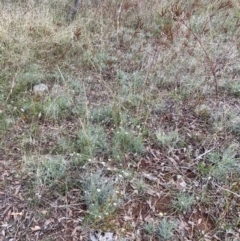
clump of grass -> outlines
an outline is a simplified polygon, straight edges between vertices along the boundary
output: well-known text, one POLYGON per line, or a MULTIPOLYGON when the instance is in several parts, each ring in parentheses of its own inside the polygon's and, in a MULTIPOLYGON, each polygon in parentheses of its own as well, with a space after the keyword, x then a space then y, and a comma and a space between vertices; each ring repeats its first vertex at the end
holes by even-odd
POLYGON ((240 97, 240 84, 238 82, 234 82, 230 84, 229 89, 229 93, 235 97, 240 97))
POLYGON ((134 94, 130 93, 130 94, 127 95, 129 96, 123 97, 122 101, 124 106, 129 109, 133 109, 139 106, 144 102, 144 98, 143 95, 138 94, 134 94))
POLYGON ((200 105, 196 107, 196 112, 203 121, 207 121, 210 117, 211 119, 211 111, 210 107, 209 107, 206 105, 200 105))
POLYGON ((197 168, 201 175, 205 176, 209 174, 211 167, 210 167, 203 162, 201 162, 199 163, 197 168))
POLYGON ((195 202, 195 199, 193 195, 185 194, 187 193, 180 192, 177 196, 176 198, 177 199, 172 201, 172 205, 175 210, 181 212, 186 212, 190 211, 190 210, 192 206, 195 202))
POLYGON ((238 109, 232 108, 232 106, 224 105, 222 108, 211 113, 211 120, 213 123, 213 127, 214 131, 223 131, 228 132, 230 131, 237 136, 239 127, 240 119, 237 110, 238 109))
POLYGON ((144 80, 141 73, 137 71, 131 74, 128 73, 123 71, 118 71, 117 74, 118 80, 121 88, 120 95, 119 99, 120 97, 121 102, 124 107, 129 109, 133 109, 139 106, 143 103, 145 99, 143 94, 144 86, 144 80))
POLYGON ((150 222, 144 225, 144 231, 149 235, 154 236, 159 240, 168 240, 174 237, 174 233, 173 232, 177 225, 172 221, 168 221, 167 218, 164 217, 158 224, 153 222, 150 222))
POLYGON ((55 185, 63 178, 66 173, 67 168, 67 164, 63 157, 61 156, 33 156, 31 157, 25 157, 24 162, 25 168, 27 173, 34 173, 34 184, 36 188, 49 187, 51 187, 55 185))
POLYGON ((230 127, 233 134, 238 137, 238 141, 240 141, 240 117, 235 117, 231 122, 231 127, 230 127))
POLYGON ((64 94, 55 98, 48 98, 44 103, 44 107, 43 105, 45 115, 48 119, 55 120, 60 120, 60 119, 68 117, 71 112, 71 110, 73 106, 73 102, 72 97, 66 94, 64 94))
POLYGON ((7 106, 9 111, 15 116, 22 118, 24 121, 31 122, 37 120, 39 114, 44 112, 43 107, 43 103, 36 100, 36 99, 32 94, 32 90, 34 85, 39 84, 44 79, 45 75, 39 70, 37 65, 30 65, 28 70, 26 71, 23 70, 18 72, 16 79, 14 79, 11 86, 5 87, 5 100, 9 105, 7 106))
POLYGON ((160 146, 164 147, 169 146, 176 147, 176 146, 180 141, 181 140, 179 135, 178 130, 170 131, 169 132, 165 131, 162 129, 158 129, 158 130, 155 134, 158 142, 160 146))
POLYGON ((215 152, 208 154, 208 158, 211 164, 211 169, 210 167, 209 174, 214 178, 215 178, 219 181, 221 181, 228 180, 232 174, 236 174, 238 177, 240 174, 239 160, 235 157, 237 152, 238 146, 239 145, 232 145, 226 149, 222 152, 215 152))
POLYGON ((61 154, 71 154, 75 152, 75 146, 71 139, 67 138, 69 137, 60 136, 57 141, 56 149, 55 147, 52 152, 52 153, 61 154))
POLYGON ((121 158, 120 159, 125 155, 123 154, 131 154, 129 153, 135 154, 139 154, 143 152, 144 152, 144 146, 142 138, 143 137, 139 134, 137 134, 130 130, 126 130, 126 129, 122 127, 118 129, 117 130, 113 138, 113 156, 117 158, 117 159, 121 158))
POLYGON ((75 80, 70 79, 67 83, 68 84, 67 86, 69 89, 69 91, 73 97, 73 104, 71 110, 72 115, 76 117, 83 116, 85 116, 87 112, 86 99, 86 95, 84 85, 81 79, 73 79, 75 80))
POLYGON ((98 107, 93 109, 91 114, 90 118, 93 123, 97 123, 101 124, 108 125, 112 123, 113 123, 113 113, 112 106, 104 106, 102 107, 98 107))
POLYGON ((143 228, 144 230, 147 234, 152 236, 155 235, 156 231, 156 224, 153 222, 149 222, 145 224, 143 228))
POLYGON ((39 180, 42 179, 43 183, 51 186, 54 184, 56 184, 59 179, 65 175, 66 169, 66 163, 64 159, 62 158, 57 158, 55 159, 48 159, 43 162, 40 170, 39 171, 39 180))
POLYGON ((126 113, 122 113, 121 109, 118 104, 113 104, 115 105, 109 105, 105 106, 97 107, 93 109, 90 115, 90 120, 94 123, 96 123, 108 126, 109 125, 115 125, 113 126, 118 127, 122 124, 123 124, 127 122, 127 118, 125 114, 126 113))
POLYGON ((132 184, 135 191, 135 193, 136 191, 138 195, 140 195, 144 194, 144 193, 148 186, 146 182, 145 182, 143 178, 138 178, 133 180, 133 184, 132 184))
POLYGON ((34 64, 31 64, 28 69, 25 71, 20 72, 16 80, 16 82, 13 88, 12 89, 11 96, 10 100, 18 100, 19 97, 25 95, 26 95, 26 93, 31 91, 34 85, 39 84, 42 82, 40 81, 44 81, 45 75, 41 70, 38 65, 34 64))
POLYGON ((6 114, 1 110, 0 111, 0 135, 6 131, 11 121, 12 120, 9 120, 6 114))
POLYGON ((106 176, 100 171, 92 174, 87 174, 82 182, 82 189, 84 194, 83 197, 88 209, 90 215, 93 220, 100 220, 107 216, 111 215, 119 206, 121 199, 119 196, 118 188, 114 179, 106 176))
POLYGON ((173 231, 176 227, 176 223, 174 223, 171 221, 169 221, 165 218, 163 218, 157 226, 156 229, 156 236, 157 236, 159 240, 167 240, 174 237, 174 235, 173 231))
POLYGON ((76 148, 79 149, 81 156, 83 160, 87 160, 92 158, 96 156, 98 153, 102 153, 106 151, 107 143, 106 135, 104 129, 100 126, 86 126, 88 127, 82 129, 78 131, 77 135, 76 148))

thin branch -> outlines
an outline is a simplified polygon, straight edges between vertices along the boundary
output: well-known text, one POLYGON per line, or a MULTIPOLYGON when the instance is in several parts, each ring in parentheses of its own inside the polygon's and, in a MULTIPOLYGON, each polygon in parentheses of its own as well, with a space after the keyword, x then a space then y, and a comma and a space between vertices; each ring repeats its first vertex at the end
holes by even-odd
POLYGON ((71 10, 68 16, 67 17, 67 21, 72 21, 72 20, 76 13, 79 7, 81 0, 75 0, 74 6, 71 10))
POLYGON ((219 188, 232 194, 238 197, 240 197, 240 195, 236 193, 231 191, 232 190, 226 189, 220 186, 215 183, 215 185, 219 188))
POLYGON ((208 150, 202 154, 195 158, 195 161, 199 160, 204 156, 213 150, 215 148, 210 148, 212 149, 208 150))
POLYGON ((184 20, 185 19, 181 19, 181 21, 183 24, 183 25, 187 27, 187 28, 193 35, 199 44, 203 51, 206 57, 208 62, 209 62, 211 73, 213 77, 215 88, 216 96, 218 97, 219 90, 218 89, 218 82, 216 74, 215 66, 214 62, 207 51, 203 45, 201 40, 200 39, 196 33, 195 35, 195 33, 190 26, 188 26, 184 20))

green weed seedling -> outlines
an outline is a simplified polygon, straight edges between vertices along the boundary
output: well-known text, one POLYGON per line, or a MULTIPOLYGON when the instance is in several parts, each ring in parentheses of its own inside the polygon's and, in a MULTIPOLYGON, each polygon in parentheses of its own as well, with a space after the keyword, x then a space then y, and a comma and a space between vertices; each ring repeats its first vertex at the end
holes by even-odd
POLYGON ((176 147, 177 143, 180 141, 180 137, 178 132, 177 130, 171 131, 168 132, 161 129, 160 129, 155 133, 157 140, 157 141, 160 145, 161 146, 165 147, 171 145, 171 146, 176 147))
POLYGON ((172 201, 172 205, 175 210, 181 212, 186 212, 190 210, 192 206, 195 202, 194 196, 193 195, 189 195, 185 193, 181 192, 177 195, 176 200, 172 201))
POLYGON ((108 125, 112 123, 113 123, 113 113, 112 106, 104 106, 102 107, 98 107, 93 109, 91 114, 90 118, 93 123, 104 124, 104 125, 108 125))
POLYGON ((163 218, 157 226, 156 229, 156 234, 157 238, 161 241, 162 240, 169 240, 169 239, 174 237, 174 235, 173 231, 176 227, 176 224, 171 221, 169 221, 165 218, 163 218))
POLYGON ((116 130, 113 140, 113 153, 114 157, 119 158, 123 157, 123 155, 128 153, 139 154, 143 152, 144 152, 144 147, 141 135, 137 135, 131 131, 123 128, 120 128, 116 130))
POLYGON ((62 137, 60 136, 57 141, 57 145, 56 148, 54 148, 52 152, 57 154, 74 153, 75 151, 75 146, 73 142, 67 137, 62 137))
POLYGON ((23 163, 25 168, 26 173, 34 173, 34 180, 33 182, 36 189, 38 188, 51 187, 55 185, 65 176, 67 167, 67 164, 65 160, 62 156, 54 156, 49 155, 45 156, 34 156, 26 157, 23 159, 23 163))
POLYGON ((78 135, 77 144, 77 149, 79 149, 83 160, 87 160, 92 158, 100 152, 102 152, 106 150, 107 143, 106 138, 106 136, 104 130, 101 126, 89 126, 78 131, 77 137, 78 135))
POLYGON ((146 233, 151 236, 155 236, 159 241, 162 241, 169 240, 174 237, 174 233, 173 232, 177 225, 177 224, 172 221, 168 221, 167 218, 164 217, 159 223, 149 222, 146 224, 145 224, 143 228, 146 233))
POLYGON ((44 112, 46 117, 51 120, 58 120, 66 117, 70 115, 68 114, 71 113, 71 108, 73 108, 73 102, 72 97, 66 94, 63 94, 63 95, 55 97, 48 97, 44 103, 44 112))
POLYGON ((156 224, 153 222, 149 222, 145 224, 143 228, 144 230, 147 234, 152 236, 156 234, 156 224))
POLYGON ((233 82, 230 86, 230 91, 229 89, 230 94, 234 96, 239 98, 240 96, 240 83, 236 82, 233 82))
POLYGON ((235 158, 236 152, 238 148, 237 144, 236 146, 233 145, 228 148, 221 153, 220 152, 210 153, 208 156, 209 160, 213 165, 211 166, 210 173, 209 173, 212 177, 218 179, 216 180, 222 181, 227 180, 226 178, 233 173, 234 173, 239 176, 240 174, 239 160, 235 158))
POLYGON ((65 174, 66 170, 66 165, 65 160, 61 157, 57 157, 55 158, 47 158, 44 160, 42 162, 39 166, 37 170, 37 173, 36 178, 37 176, 36 183, 39 185, 50 186, 50 187, 57 183, 65 174))
POLYGON ((5 133, 8 128, 10 125, 11 120, 9 120, 7 115, 1 110, 0 111, 0 136, 4 133, 5 133))
POLYGON ((133 186, 136 191, 138 195, 143 195, 148 186, 144 180, 143 178, 136 178, 138 179, 134 179, 134 181, 133 186))
POLYGON ((91 174, 87 174, 85 179, 82 182, 82 187, 84 200, 88 208, 88 211, 93 221, 100 220, 107 216, 111 215, 118 207, 121 201, 118 195, 116 182, 115 182, 113 178, 109 178, 105 176, 104 175, 101 171, 91 174))

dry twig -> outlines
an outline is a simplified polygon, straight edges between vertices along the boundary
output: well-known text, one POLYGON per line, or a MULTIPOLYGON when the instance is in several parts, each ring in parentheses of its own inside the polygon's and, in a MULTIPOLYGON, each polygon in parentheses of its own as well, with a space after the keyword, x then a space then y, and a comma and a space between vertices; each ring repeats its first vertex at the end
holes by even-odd
POLYGON ((71 21, 75 15, 78 9, 80 4, 80 0, 75 0, 74 6, 71 10, 68 16, 67 17, 67 21, 71 21))

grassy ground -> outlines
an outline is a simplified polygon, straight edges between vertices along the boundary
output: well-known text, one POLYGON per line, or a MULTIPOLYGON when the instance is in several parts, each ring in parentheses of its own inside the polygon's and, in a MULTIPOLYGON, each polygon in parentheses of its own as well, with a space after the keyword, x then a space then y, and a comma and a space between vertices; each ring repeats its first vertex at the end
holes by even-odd
POLYGON ((69 23, 65 21, 73 3, 66 0, 57 1, 5 0, 0 3, 0 112, 0 240, 89 240, 89 230, 99 230, 118 233, 118 240, 192 240, 197 241, 220 240, 235 241, 240 239, 240 154, 239 150, 240 132, 240 5, 238 0, 207 1, 141 0, 105 0, 98 4, 83 1, 73 21, 69 23), (32 87, 41 83, 47 85, 49 90, 43 97, 34 95, 32 87))

